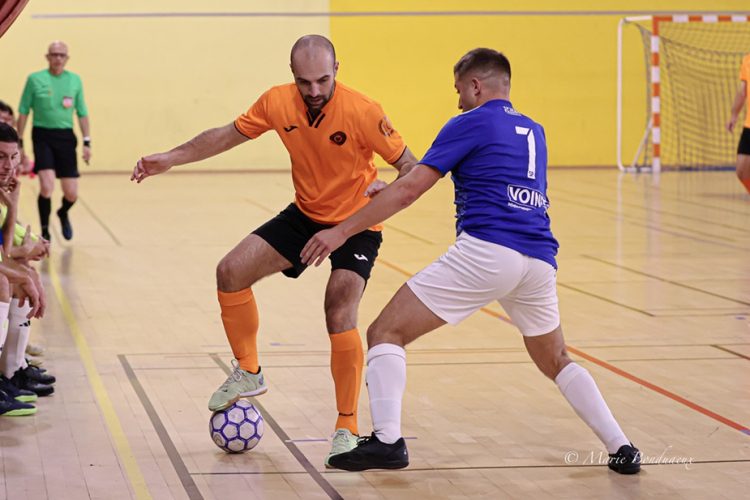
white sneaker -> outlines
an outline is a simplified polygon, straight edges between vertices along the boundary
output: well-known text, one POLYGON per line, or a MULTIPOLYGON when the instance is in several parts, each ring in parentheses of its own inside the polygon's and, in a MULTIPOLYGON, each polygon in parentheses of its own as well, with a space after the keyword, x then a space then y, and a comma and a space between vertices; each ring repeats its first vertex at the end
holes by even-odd
POLYGON ((329 463, 329 459, 335 455, 336 455, 350 451, 357 447, 358 436, 352 434, 348 429, 341 428, 336 430, 332 437, 332 447, 331 451, 325 460, 325 464, 326 468, 334 468, 329 463))

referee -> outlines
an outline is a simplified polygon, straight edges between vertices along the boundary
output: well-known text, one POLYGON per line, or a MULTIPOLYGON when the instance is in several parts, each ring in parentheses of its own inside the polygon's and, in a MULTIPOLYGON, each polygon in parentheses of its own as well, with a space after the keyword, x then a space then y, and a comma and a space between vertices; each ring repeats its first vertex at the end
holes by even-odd
MULTIPOLYGON (((77 114, 83 138, 83 159, 88 165, 91 155, 88 114, 84 99, 82 84, 79 76, 63 69, 69 59, 67 44, 56 40, 49 47, 46 57, 50 68, 32 74, 28 77, 19 106, 18 135, 22 138, 30 110, 34 111, 32 135, 35 163, 34 171, 40 179, 40 194, 38 199, 42 236, 49 241, 49 218, 51 210, 51 197, 54 187, 55 176, 60 179, 63 191, 62 207, 57 211, 61 224, 62 233, 65 239, 70 240, 74 233, 67 213, 77 199, 79 174, 76 155, 77 139, 73 132, 73 111, 77 114)), ((24 157, 23 141, 19 148, 24 157)))

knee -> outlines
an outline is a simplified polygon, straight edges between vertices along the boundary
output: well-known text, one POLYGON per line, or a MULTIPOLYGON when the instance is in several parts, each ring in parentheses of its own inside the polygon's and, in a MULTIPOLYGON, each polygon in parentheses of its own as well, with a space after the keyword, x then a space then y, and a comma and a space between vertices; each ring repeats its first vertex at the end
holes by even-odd
POLYGON ((241 286, 242 285, 237 278, 237 274, 235 271, 235 265, 232 258, 227 254, 219 263, 216 270, 217 288, 221 291, 227 293, 235 292, 243 289, 250 285, 241 286))
POLYGON ((45 198, 49 198, 52 196, 54 184, 50 184, 42 183, 40 186, 40 195, 45 198))
POLYGON ((325 314, 328 331, 332 334, 347 331, 356 328, 357 316, 357 306, 355 305, 332 303, 325 303, 325 314))
POLYGON ((388 327, 387 321, 383 320, 380 315, 368 328, 367 335, 368 348, 371 348, 377 345, 387 343, 404 347, 405 343, 402 335, 398 331, 388 327))
POLYGON ((557 350, 549 353, 550 354, 543 359, 536 362, 537 366, 544 375, 554 381, 562 370, 566 366, 572 362, 564 346, 563 346, 561 350, 557 350))

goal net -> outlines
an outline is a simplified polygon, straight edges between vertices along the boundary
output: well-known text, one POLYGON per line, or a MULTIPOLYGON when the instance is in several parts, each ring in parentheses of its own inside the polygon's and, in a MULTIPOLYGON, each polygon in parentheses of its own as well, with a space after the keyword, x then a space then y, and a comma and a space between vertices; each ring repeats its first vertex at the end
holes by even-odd
POLYGON ((639 24, 635 24, 640 31, 643 43, 648 88, 647 109, 647 130, 633 165, 642 168, 653 167, 654 172, 662 169, 703 170, 729 168, 735 165, 737 145, 744 121, 744 111, 732 134, 727 130, 726 125, 730 118, 732 105, 740 83, 739 73, 743 57, 750 52, 750 23, 747 16, 698 16, 653 16, 650 30, 639 24))

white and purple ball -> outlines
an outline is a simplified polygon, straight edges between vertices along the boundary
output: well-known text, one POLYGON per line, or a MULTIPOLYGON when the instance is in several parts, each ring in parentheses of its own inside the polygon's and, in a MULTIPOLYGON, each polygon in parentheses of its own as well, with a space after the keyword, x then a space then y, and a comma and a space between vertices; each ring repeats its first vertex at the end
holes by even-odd
POLYGON ((214 412, 209 422, 209 428, 213 442, 220 448, 229 453, 243 453, 252 449, 259 443, 264 431, 264 421, 259 411, 248 401, 241 399, 227 408, 214 412))

